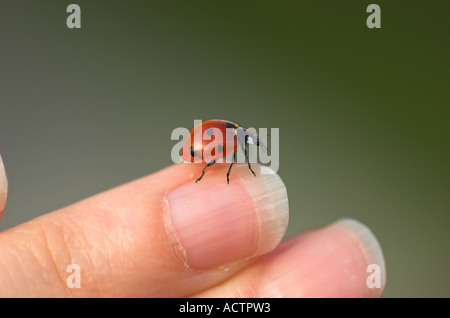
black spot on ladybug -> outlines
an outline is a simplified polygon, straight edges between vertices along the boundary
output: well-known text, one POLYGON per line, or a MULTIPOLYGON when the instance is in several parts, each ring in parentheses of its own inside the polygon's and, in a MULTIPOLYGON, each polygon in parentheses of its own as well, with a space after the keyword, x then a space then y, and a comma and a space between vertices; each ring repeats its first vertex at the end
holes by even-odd
POLYGON ((192 157, 196 157, 196 152, 193 146, 190 147, 190 152, 192 157))
POLYGON ((217 148, 218 152, 219 153, 223 153, 223 145, 221 144, 219 144, 217 148))
POLYGON ((214 134, 214 132, 212 128, 208 128, 206 131, 206 134, 209 136, 213 136, 214 134))

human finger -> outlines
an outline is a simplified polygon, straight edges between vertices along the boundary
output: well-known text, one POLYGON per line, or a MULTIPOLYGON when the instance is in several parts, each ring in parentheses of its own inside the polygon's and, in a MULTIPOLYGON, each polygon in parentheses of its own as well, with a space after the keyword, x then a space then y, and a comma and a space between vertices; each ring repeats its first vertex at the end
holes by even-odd
POLYGON ((121 296, 172 297, 187 296, 212 286, 232 276, 253 257, 269 252, 279 243, 286 230, 288 218, 287 193, 282 181, 276 174, 262 174, 263 168, 255 164, 256 177, 250 174, 244 166, 236 165, 233 169, 229 186, 225 180, 226 166, 211 167, 200 183, 194 183, 202 168, 195 164, 181 164, 169 167, 156 173, 110 190, 7 230, 0 234, 0 272, 2 276, 2 292, 9 296, 121 296), (73 263, 80 269, 80 288, 72 288, 67 284, 68 270, 73 263))
POLYGON ((384 257, 380 246, 376 238, 369 228, 356 220, 344 219, 324 228, 312 230, 302 233, 283 243, 276 249, 230 279, 210 289, 197 294, 196 297, 381 297, 386 283, 386 273, 384 257))

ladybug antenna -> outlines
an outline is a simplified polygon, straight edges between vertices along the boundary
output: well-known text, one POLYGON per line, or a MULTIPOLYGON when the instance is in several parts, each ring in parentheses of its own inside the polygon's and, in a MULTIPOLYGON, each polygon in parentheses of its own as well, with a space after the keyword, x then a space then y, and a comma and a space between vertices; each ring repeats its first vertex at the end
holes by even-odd
POLYGON ((259 146, 262 151, 267 152, 267 140, 262 138, 262 137, 258 135, 257 137, 258 143, 257 141, 257 146, 259 146))

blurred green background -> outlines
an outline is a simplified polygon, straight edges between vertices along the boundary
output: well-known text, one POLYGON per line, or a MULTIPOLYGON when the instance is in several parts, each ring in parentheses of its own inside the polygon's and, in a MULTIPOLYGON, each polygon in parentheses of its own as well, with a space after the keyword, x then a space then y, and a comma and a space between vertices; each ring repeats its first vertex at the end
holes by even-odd
POLYGON ((287 187, 290 200, 290 221, 287 236, 312 227, 322 226, 343 217, 352 217, 368 225, 379 239, 386 259, 387 277, 386 297, 450 297, 450 124, 449 60, 450 46, 450 1, 125 1, 0 1, 0 147, 10 184, 8 204, 0 229, 7 228, 86 197, 170 165, 171 133, 175 127, 191 128, 194 119, 224 118, 252 127, 280 128, 280 174, 287 187), (71 30, 66 27, 66 7, 73 2, 80 4, 82 29, 71 30), (366 8, 372 2, 381 6, 381 29, 368 29, 366 8))

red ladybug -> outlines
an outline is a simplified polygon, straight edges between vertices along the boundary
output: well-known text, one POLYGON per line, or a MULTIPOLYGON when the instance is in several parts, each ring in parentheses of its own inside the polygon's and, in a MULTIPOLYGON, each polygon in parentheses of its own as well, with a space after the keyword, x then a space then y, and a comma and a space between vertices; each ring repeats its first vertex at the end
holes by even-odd
POLYGON ((237 155, 238 145, 240 145, 244 151, 246 161, 252 174, 256 176, 251 167, 248 157, 246 146, 248 144, 256 144, 258 147, 260 142, 258 136, 254 135, 236 123, 230 121, 217 119, 213 119, 205 121, 191 129, 185 139, 183 147, 181 151, 181 155, 184 160, 188 162, 204 162, 208 164, 203 168, 201 176, 195 182, 200 181, 204 175, 207 168, 217 162, 219 158, 223 159, 229 156, 233 155, 233 159, 227 173, 227 183, 229 183, 229 177, 232 166, 237 160, 237 155))

